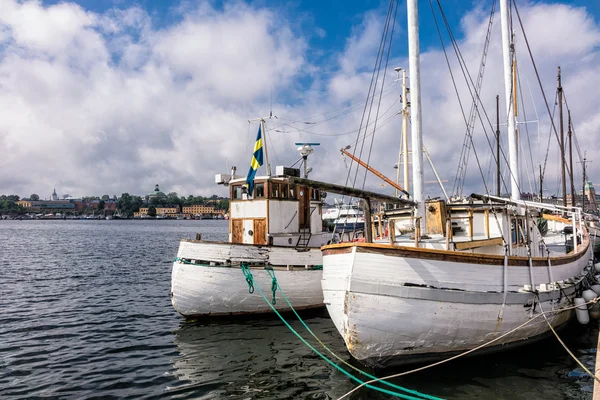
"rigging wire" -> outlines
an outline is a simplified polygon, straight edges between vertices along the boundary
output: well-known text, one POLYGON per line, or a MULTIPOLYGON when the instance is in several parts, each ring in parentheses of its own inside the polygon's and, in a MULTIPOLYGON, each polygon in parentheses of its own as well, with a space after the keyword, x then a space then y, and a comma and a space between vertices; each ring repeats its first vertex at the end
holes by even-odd
MULTIPOLYGON (((550 115, 550 109, 548 103, 541 81, 537 68, 526 33, 525 32, 521 18, 517 7, 516 2, 513 2, 513 6, 517 16, 521 30, 523 34, 530 58, 532 62, 534 69, 542 94, 549 117, 550 115)), ((560 141, 554 120, 551 120, 553 130, 558 143, 560 143, 560 141)), ((571 174, 569 166, 567 165, 564 153, 561 158, 561 162, 565 165, 565 169, 571 174)))
MULTIPOLYGON (((358 157, 360 159, 364 146, 364 142, 368 125, 367 109, 369 108, 369 99, 371 99, 371 109, 377 85, 376 78, 378 75, 381 65, 381 59, 383 56, 383 49, 385 44, 392 12, 395 0, 390 0, 387 16, 378 51, 375 64, 373 70, 369 87, 368 95, 364 105, 363 112, 359 126, 359 129, 357 134, 356 143, 360 141, 361 132, 365 123, 365 116, 367 119, 365 129, 365 135, 362 140, 361 150, 358 157)), ((354 162, 355 160, 351 159, 346 178, 345 186, 348 186, 350 179, 354 162)), ((356 182, 358 171, 358 167, 356 167, 356 172, 352 186, 354 187, 356 182)), ((369 112, 369 118, 370 116, 370 110, 369 112)))
MULTIPOLYGON (((396 18, 398 7, 398 2, 395 2, 396 6, 392 20, 392 29, 389 38, 389 43, 388 50, 386 58, 386 62, 383 70, 384 72, 382 83, 382 90, 385 83, 386 76, 385 71, 387 71, 391 50, 394 31, 396 18)), ((378 102, 377 107, 375 118, 375 123, 373 129, 373 136, 371 137, 371 141, 368 155, 367 160, 367 165, 369 164, 373 148, 374 138, 374 134, 376 130, 377 126, 377 122, 379 118, 379 113, 382 99, 383 91, 381 91, 378 102)), ((367 170, 365 170, 365 175, 363 181, 362 189, 364 190, 366 182, 367 176, 367 170)))

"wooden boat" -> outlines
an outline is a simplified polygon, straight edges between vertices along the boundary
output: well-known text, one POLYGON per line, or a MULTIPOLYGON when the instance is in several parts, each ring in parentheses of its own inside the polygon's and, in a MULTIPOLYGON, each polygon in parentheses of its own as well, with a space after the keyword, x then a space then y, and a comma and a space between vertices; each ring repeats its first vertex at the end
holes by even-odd
MULTIPOLYGON (((229 237, 227 242, 198 239, 181 241, 172 269, 171 295, 173 307, 185 317, 218 316, 269 313, 273 311, 258 293, 249 293, 249 287, 241 268, 242 264, 248 265, 252 274, 255 286, 259 286, 270 298, 272 279, 268 271, 273 270, 278 282, 295 309, 303 309, 323 307, 323 296, 320 284, 322 273, 322 258, 320 247, 331 239, 331 233, 322 231, 322 206, 321 191, 301 185, 290 183, 289 173, 300 175, 300 170, 278 167, 274 175, 266 159, 267 174, 263 176, 253 176, 258 166, 246 177, 235 176, 235 166, 230 176, 219 174, 216 178, 216 183, 228 185, 230 194, 229 227, 229 237), (253 185, 247 185, 250 178, 253 185)), ((281 312, 290 308, 280 295, 276 295, 275 308, 281 312)), ((256 143, 262 147, 264 123, 262 118, 256 143)), ((309 155, 313 151, 310 144, 300 146, 301 154, 309 155)), ((304 160, 305 176, 306 170, 306 156, 304 160)))
MULTIPOLYGON (((423 151, 413 151, 413 199, 416 205, 406 208, 415 230, 410 234, 392 237, 389 243, 371 243, 367 232, 365 242, 332 244, 323 247, 323 293, 329 314, 352 356, 367 364, 382 366, 441 358, 474 349, 494 341, 488 349, 502 349, 511 345, 524 344, 549 332, 549 325, 556 328, 570 320, 576 311, 553 312, 572 305, 574 297, 579 296, 589 269, 591 254, 590 240, 579 208, 520 201, 518 173, 511 174, 511 198, 472 195, 466 202, 426 201, 423 192, 423 151), (565 237, 562 233, 566 225, 571 227, 575 243, 571 252, 565 253, 565 237), (538 218, 548 220, 548 232, 544 237, 538 228, 538 218), (545 320, 540 312, 547 312, 545 320)), ((417 0, 408 0, 410 70, 413 148, 422 148, 418 52, 417 0)), ((508 116, 510 170, 518 171, 514 118, 508 116)), ((501 0, 504 46, 508 53, 507 1, 501 0)), ((505 57, 507 101, 511 101, 511 58, 505 57)), ((390 214, 388 220, 391 226, 395 224, 394 216, 390 214)))

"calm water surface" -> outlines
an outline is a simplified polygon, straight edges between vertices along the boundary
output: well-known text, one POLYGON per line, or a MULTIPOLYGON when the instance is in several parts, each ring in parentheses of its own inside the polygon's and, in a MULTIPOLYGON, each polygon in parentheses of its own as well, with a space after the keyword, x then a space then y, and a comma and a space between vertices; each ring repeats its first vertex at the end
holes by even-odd
MULTIPOLYGON (((294 398, 323 399, 338 398, 356 386, 350 380, 311 352, 277 319, 187 322, 172 309, 169 296, 171 263, 175 256, 180 238, 192 238, 200 231, 205 239, 226 239, 228 221, 60 221, 0 221, 0 398, 120 398, 281 399, 294 398)), ((398 384, 448 399, 592 399, 592 380, 581 375, 576 364, 552 337, 539 343, 510 352, 458 361, 393 381, 398 384)), ((561 334, 580 360, 593 370, 598 329, 573 326, 561 334)), ((343 342, 325 312, 306 315, 306 321, 322 341, 348 361, 343 342)), ((391 397, 361 388, 351 399, 386 399, 391 397)), ((371 371, 381 376, 399 371, 371 371)), ((292 326, 302 332, 301 324, 295 320, 292 326)))

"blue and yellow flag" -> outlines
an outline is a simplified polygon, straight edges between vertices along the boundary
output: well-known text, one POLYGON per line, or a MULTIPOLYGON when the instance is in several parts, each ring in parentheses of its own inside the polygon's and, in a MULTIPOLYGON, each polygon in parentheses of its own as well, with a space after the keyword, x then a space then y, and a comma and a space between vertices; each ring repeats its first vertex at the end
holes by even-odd
POLYGON ((258 169, 263 163, 263 151, 262 147, 263 145, 261 134, 261 125, 259 125, 256 141, 254 146, 254 150, 250 168, 247 177, 246 182, 248 185, 248 194, 252 196, 254 184, 254 178, 258 169))

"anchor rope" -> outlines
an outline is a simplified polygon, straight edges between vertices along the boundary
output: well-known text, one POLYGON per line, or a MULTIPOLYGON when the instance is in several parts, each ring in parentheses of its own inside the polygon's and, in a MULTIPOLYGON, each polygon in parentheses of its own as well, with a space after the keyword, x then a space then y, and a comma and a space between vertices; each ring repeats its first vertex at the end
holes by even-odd
MULTIPOLYGON (((269 301, 258 286, 254 286, 261 296, 286 326, 292 333, 296 336, 308 347, 328 363, 346 376, 364 386, 377 391, 405 399, 414 400, 430 399, 431 400, 441 400, 441 398, 436 397, 425 394, 393 384, 392 383, 377 379, 374 379, 395 388, 421 397, 416 397, 371 385, 369 382, 365 382, 351 374, 339 366, 315 348, 302 337, 285 319, 269 301)), ((242 263, 241 267, 245 277, 252 276, 247 265, 242 263)), ((279 288, 285 298, 281 287, 279 288)), ((368 373, 360 371, 365 375, 368 373)), ((288 300, 288 304, 291 306, 288 300)))
MULTIPOLYGON (((543 314, 546 322, 553 333, 559 342, 567 352, 585 372, 593 378, 596 382, 600 383, 600 379, 596 376, 587 368, 585 366, 570 350, 562 340, 559 336, 548 320, 546 316, 543 314)), ((600 298, 600 297, 597 297, 585 304, 588 305, 591 303, 596 304, 600 298)), ((539 306, 541 311, 543 312, 542 306, 541 302, 538 297, 539 306)))

